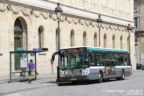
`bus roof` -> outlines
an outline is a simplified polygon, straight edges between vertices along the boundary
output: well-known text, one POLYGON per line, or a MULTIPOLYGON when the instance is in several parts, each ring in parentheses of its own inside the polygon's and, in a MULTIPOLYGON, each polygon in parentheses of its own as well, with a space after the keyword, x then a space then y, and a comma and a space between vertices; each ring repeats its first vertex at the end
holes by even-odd
POLYGON ((116 52, 124 52, 128 53, 128 50, 115 49, 107 48, 96 47, 92 47, 84 46, 82 47, 76 47, 64 48, 61 49, 69 49, 82 48, 86 48, 90 50, 94 50, 103 51, 116 52))

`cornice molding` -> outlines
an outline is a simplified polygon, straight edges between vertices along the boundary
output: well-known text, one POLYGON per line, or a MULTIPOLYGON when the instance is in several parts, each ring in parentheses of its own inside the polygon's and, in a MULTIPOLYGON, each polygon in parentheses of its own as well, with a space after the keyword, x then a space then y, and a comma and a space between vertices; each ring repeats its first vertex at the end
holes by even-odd
POLYGON ((72 18, 72 20, 74 24, 78 24, 78 19, 76 18, 72 18))
POLYGON ((12 12, 15 14, 19 14, 20 10, 20 7, 12 5, 11 8, 12 12))
POLYGON ((49 15, 48 13, 42 12, 40 14, 44 19, 48 19, 49 15))
POLYGON ((92 27, 96 27, 96 26, 95 22, 91 21, 90 24, 92 27))
POLYGON ((34 11, 34 16, 37 18, 41 17, 40 16, 40 12, 35 10, 34 11))
POLYGON ((30 9, 25 8, 21 8, 21 13, 22 11, 23 15, 28 16, 30 16, 30 9))
POLYGON ((0 12, 5 12, 7 8, 7 6, 9 4, 4 3, 0 3, 0 12))
POLYGON ((115 26, 113 27, 116 32, 117 30, 117 26, 115 26))
POLYGON ((108 31, 109 27, 107 23, 105 26, 108 31))
POLYGON ((61 17, 60 21, 63 22, 65 21, 65 17, 67 16, 61 16, 61 17))
POLYGON ((79 23, 82 25, 84 25, 84 20, 80 19, 79 18, 79 23))
POLYGON ((51 17, 55 22, 57 19, 57 18, 56 14, 52 13, 51 12, 51 17))
MULTIPOLYGON (((37 18, 39 18, 41 15, 45 20, 49 18, 55 21, 57 20, 57 18, 56 14, 50 11, 49 12, 47 11, 48 12, 38 10, 38 9, 23 7, 24 6, 10 5, 10 10, 8 10, 13 12, 13 14, 20 14, 21 11, 23 15, 26 16, 32 16, 32 15, 36 17, 37 18)), ((96 21, 89 18, 90 19, 73 16, 71 16, 64 14, 63 14, 61 18, 61 22, 65 22, 65 21, 69 23, 69 24, 74 23, 72 24, 77 24, 89 26, 96 27, 98 28, 98 25, 96 21)), ((117 31, 115 30, 124 31, 122 32, 126 31, 126 26, 122 26, 118 24, 107 22, 103 22, 102 27, 102 29, 113 30, 117 31), (117 27, 120 26, 122 27, 117 27)), ((0 12, 4 12, 9 9, 7 9, 7 8, 9 4, 7 3, 0 3, 0 12)))
POLYGON ((113 30, 112 25, 109 24, 109 29, 113 30))
POLYGON ((86 26, 89 26, 90 25, 90 21, 89 20, 85 20, 84 22, 86 26))
POLYGON ((65 19, 68 23, 72 23, 72 18, 67 16, 66 15, 65 19))

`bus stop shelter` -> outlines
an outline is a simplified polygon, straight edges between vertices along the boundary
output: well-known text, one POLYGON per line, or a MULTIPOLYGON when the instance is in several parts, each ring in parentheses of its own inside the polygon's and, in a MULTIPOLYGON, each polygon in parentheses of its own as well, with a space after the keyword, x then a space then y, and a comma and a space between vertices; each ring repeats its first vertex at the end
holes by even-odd
POLYGON ((10 73, 9 77, 10 75, 9 83, 13 82, 22 81, 28 80, 29 76, 28 75, 28 70, 27 65, 30 61, 31 58, 35 64, 34 73, 33 79, 36 80, 37 78, 37 53, 44 52, 48 51, 49 50, 45 50, 39 51, 40 50, 36 51, 26 51, 22 50, 24 51, 11 51, 10 54, 10 68, 9 75, 10 73))

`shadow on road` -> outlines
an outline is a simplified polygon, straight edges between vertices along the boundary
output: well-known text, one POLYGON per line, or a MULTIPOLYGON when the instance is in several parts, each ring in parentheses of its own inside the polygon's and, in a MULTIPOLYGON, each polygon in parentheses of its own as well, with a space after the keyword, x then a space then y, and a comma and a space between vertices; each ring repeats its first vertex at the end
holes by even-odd
MULTIPOLYGON (((77 86, 86 85, 97 84, 101 84, 106 83, 113 82, 117 81, 115 82, 124 81, 124 80, 110 79, 109 80, 105 80, 101 83, 99 83, 95 80, 96 81, 80 81, 66 82, 56 82, 56 80, 51 80, 47 81, 43 80, 45 81, 42 80, 38 81, 38 82, 35 80, 33 80, 37 82, 34 83, 45 84, 52 84, 60 86, 77 86)), ((23 80, 25 81, 20 81, 23 82, 24 82, 24 83, 28 81, 23 80)), ((128 79, 129 78, 125 79, 128 80, 128 79)))
MULTIPOLYGON (((99 83, 96 81, 81 81, 67 82, 62 83, 64 82, 60 83, 55 82, 59 85, 57 86, 74 86, 85 85, 98 84, 106 83, 113 82, 123 81, 124 80, 111 79, 109 80, 105 80, 101 83, 99 83)), ((127 80, 127 79, 126 78, 126 80, 127 80)))

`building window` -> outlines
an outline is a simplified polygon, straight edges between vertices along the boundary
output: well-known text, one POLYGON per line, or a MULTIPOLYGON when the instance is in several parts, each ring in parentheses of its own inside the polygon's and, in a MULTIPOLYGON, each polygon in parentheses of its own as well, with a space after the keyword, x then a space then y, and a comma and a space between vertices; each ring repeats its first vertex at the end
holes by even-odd
POLYGON ((107 37, 105 33, 104 38, 104 42, 103 45, 105 49, 106 47, 106 41, 107 37))
POLYGON ((83 46, 84 46, 88 45, 86 43, 86 32, 84 32, 83 35, 83 46))
POLYGON ((97 47, 97 34, 95 32, 94 37, 94 47, 97 47))
POLYGON ((127 50, 130 50, 130 38, 128 36, 127 41, 127 50))
POLYGON ((17 18, 14 24, 14 50, 16 50, 18 48, 25 48, 23 49, 28 50, 28 45, 27 41, 28 43, 27 32, 27 25, 25 21, 22 17, 18 17, 20 18, 17 18))
POLYGON ((15 50, 16 52, 17 48, 23 48, 23 31, 22 24, 20 20, 21 19, 16 19, 14 27, 14 39, 15 43, 14 41, 15 46, 15 50))
POLYGON ((120 40, 120 49, 123 49, 122 43, 122 39, 123 39, 121 35, 120 40))
POLYGON ((138 42, 138 37, 139 36, 135 35, 135 42, 138 42))
POLYGON ((137 47, 135 47, 135 56, 138 61, 139 59, 139 48, 137 47))
POLYGON ((115 47, 115 36, 113 34, 112 41, 112 45, 114 49, 115 47))
POLYGON ((134 17, 134 24, 137 29, 138 27, 138 18, 136 17, 134 17))
POLYGON ((70 43, 71 47, 74 46, 74 31, 72 29, 70 36, 70 43))
POLYGON ((42 47, 43 43, 43 27, 41 25, 38 30, 38 36, 39 44, 39 48, 42 48, 43 46, 42 47))
POLYGON ((138 10, 138 6, 137 2, 134 2, 134 11, 137 11, 138 10))

